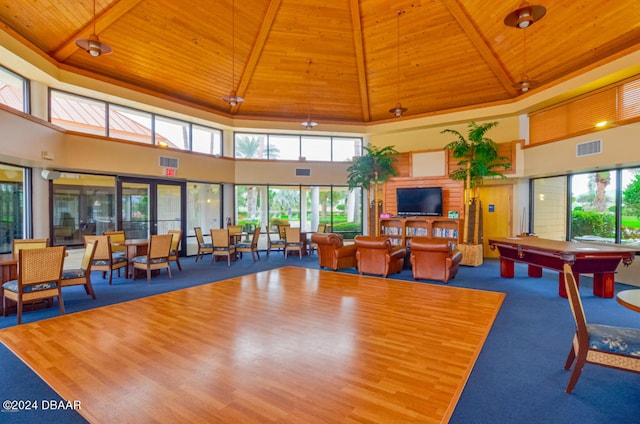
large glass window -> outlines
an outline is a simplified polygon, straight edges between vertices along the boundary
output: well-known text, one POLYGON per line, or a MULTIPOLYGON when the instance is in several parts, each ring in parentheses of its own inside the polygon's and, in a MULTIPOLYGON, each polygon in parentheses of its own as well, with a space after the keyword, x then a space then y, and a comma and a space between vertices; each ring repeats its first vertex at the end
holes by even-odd
POLYGON ((186 122, 173 119, 161 116, 155 116, 155 144, 165 147, 171 147, 189 151, 189 142, 190 138, 189 129, 189 124, 186 122))
POLYGON ((105 231, 115 229, 116 218, 115 213, 115 177, 109 176, 69 173, 62 172, 60 178, 53 181, 53 221, 51 229, 51 239, 53 245, 83 245, 83 235, 100 235, 105 231))
POLYGON ((192 125, 192 142, 191 151, 214 155, 222 155, 222 131, 198 125, 192 125))
POLYGON ((268 159, 275 160, 273 159, 288 160, 298 160, 300 155, 300 139, 298 136, 270 135, 268 141, 268 159))
POLYGON ((188 182, 186 186, 187 190, 187 255, 195 255, 197 252, 197 241, 195 237, 194 227, 201 227, 204 235, 210 234, 210 229, 223 227, 221 220, 221 186, 218 184, 210 184, 194 182, 188 182))
POLYGON ((234 144, 235 148, 234 157, 239 158, 281 160, 297 160, 304 156, 307 160, 322 161, 351 161, 354 156, 362 155, 362 138, 354 137, 302 136, 269 134, 234 133, 234 144))
POLYGON ((0 164, 0 253, 7 253, 11 252, 13 239, 22 239, 25 234, 25 191, 24 193, 26 173, 23 168, 0 164))
POLYGON ((331 161, 331 137, 305 137, 303 136, 301 140, 301 156, 305 157, 309 160, 320 161, 331 161))
POLYGON ((579 174, 571 176, 571 239, 578 241, 593 241, 614 243, 616 236, 616 171, 602 171, 593 173, 579 174))
POLYGON ((622 208, 621 209, 621 244, 627 244, 640 245, 640 168, 633 168, 631 169, 625 169, 621 171, 622 208))
POLYGON ((27 113, 29 112, 28 93, 28 80, 13 72, 1 66, 0 67, 0 103, 20 111, 27 113))
POLYGON ((235 145, 234 154, 236 158, 259 159, 267 159, 267 136, 260 134, 254 134, 236 133, 235 136, 234 147, 235 145))
POLYGON ((362 138, 350 138, 334 137, 332 140, 332 159, 334 162, 345 161, 351 161, 354 156, 358 156, 362 155, 362 138))
POLYGON ((300 186, 269 186, 268 194, 269 196, 269 224, 270 228, 276 228, 277 224, 288 223, 293 227, 300 227, 300 186))
POLYGON ((142 143, 153 144, 152 117, 151 113, 116 105, 109 105, 109 129, 108 136, 110 137, 142 143))

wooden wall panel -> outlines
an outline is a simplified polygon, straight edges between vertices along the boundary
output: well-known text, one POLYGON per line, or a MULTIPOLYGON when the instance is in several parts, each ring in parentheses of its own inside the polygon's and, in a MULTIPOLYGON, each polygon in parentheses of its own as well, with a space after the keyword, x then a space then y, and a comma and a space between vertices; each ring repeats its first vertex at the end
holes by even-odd
POLYGON ((454 210, 459 212, 459 218, 464 219, 463 200, 463 186, 462 182, 454 181, 447 177, 435 177, 409 178, 397 177, 391 179, 384 184, 382 200, 383 200, 383 211, 388 214, 397 215, 396 188, 419 187, 443 187, 443 213, 446 218, 448 211, 454 210))

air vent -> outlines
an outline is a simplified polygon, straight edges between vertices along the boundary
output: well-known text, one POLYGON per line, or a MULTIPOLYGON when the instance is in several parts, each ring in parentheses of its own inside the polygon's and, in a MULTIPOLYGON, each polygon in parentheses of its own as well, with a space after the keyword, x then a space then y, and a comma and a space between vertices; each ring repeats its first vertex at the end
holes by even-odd
POLYGON ((296 176, 311 176, 311 169, 307 168, 296 168, 295 173, 296 176))
POLYGON ((588 141, 590 142, 581 143, 576 145, 576 156, 579 157, 597 154, 600 154, 602 151, 602 144, 601 140, 588 141))
POLYGON ((160 167, 173 168, 178 168, 179 166, 179 159, 175 158, 165 157, 159 156, 160 167))

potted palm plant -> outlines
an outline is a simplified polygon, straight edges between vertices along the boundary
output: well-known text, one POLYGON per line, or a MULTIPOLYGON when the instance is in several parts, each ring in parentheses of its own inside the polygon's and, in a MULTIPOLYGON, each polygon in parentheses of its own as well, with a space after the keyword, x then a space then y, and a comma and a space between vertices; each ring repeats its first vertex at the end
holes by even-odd
POLYGON ((373 197, 369 195, 369 199, 373 199, 370 205, 369 213, 370 221, 375 222, 375 236, 379 235, 379 221, 380 205, 378 199, 378 184, 386 181, 392 176, 397 175, 396 171, 393 167, 393 163, 397 161, 396 156, 398 153, 393 146, 387 146, 380 148, 373 146, 364 146, 364 154, 354 159, 352 165, 347 168, 349 189, 353 189, 356 187, 361 187, 369 192, 373 189, 373 197))
POLYGON ((452 171, 449 175, 453 180, 464 181, 464 208, 465 222, 463 236, 463 242, 460 248, 463 253, 463 260, 460 264, 477 266, 482 264, 481 222, 482 216, 482 207, 479 200, 479 190, 485 179, 491 177, 505 178, 503 171, 510 168, 509 158, 498 155, 499 145, 489 138, 485 137, 486 132, 496 126, 499 122, 488 122, 481 125, 471 121, 468 125, 468 132, 467 137, 455 130, 446 129, 441 132, 456 135, 457 139, 447 144, 444 148, 450 151, 454 159, 459 159, 458 163, 460 167, 452 171), (473 233, 470 225, 473 220, 473 233))

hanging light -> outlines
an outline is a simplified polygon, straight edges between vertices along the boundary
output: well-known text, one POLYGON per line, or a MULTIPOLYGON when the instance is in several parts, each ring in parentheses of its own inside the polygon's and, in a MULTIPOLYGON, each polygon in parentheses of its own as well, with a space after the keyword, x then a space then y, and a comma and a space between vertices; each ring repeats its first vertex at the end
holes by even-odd
POLYGON ((231 107, 235 107, 240 103, 244 101, 244 98, 236 95, 235 86, 235 1, 232 1, 232 90, 229 96, 223 96, 223 100, 228 103, 231 107))
POLYGON ((94 0, 93 5, 93 33, 87 38, 82 38, 75 40, 76 45, 84 50, 92 56, 95 57, 105 54, 108 54, 112 52, 112 48, 108 45, 100 41, 98 36, 96 33, 96 1, 94 0))
POLYGON ((306 63, 307 63, 308 86, 308 113, 307 120, 301 123, 301 125, 308 129, 313 129, 318 123, 311 120, 311 77, 310 68, 312 61, 311 59, 308 59, 306 63))
POLYGON ((400 46, 399 48, 400 40, 400 16, 404 13, 401 9, 396 11, 397 17, 397 55, 396 60, 397 69, 396 82, 396 93, 397 103, 395 107, 389 110, 390 113, 394 114, 395 117, 401 117, 408 109, 401 106, 400 99, 400 79, 399 75, 400 69, 400 46))
POLYGON ((539 5, 531 5, 527 2, 523 2, 518 9, 515 10, 508 14, 504 19, 504 23, 505 25, 523 29, 532 25, 543 17, 546 13, 546 7, 539 5))

